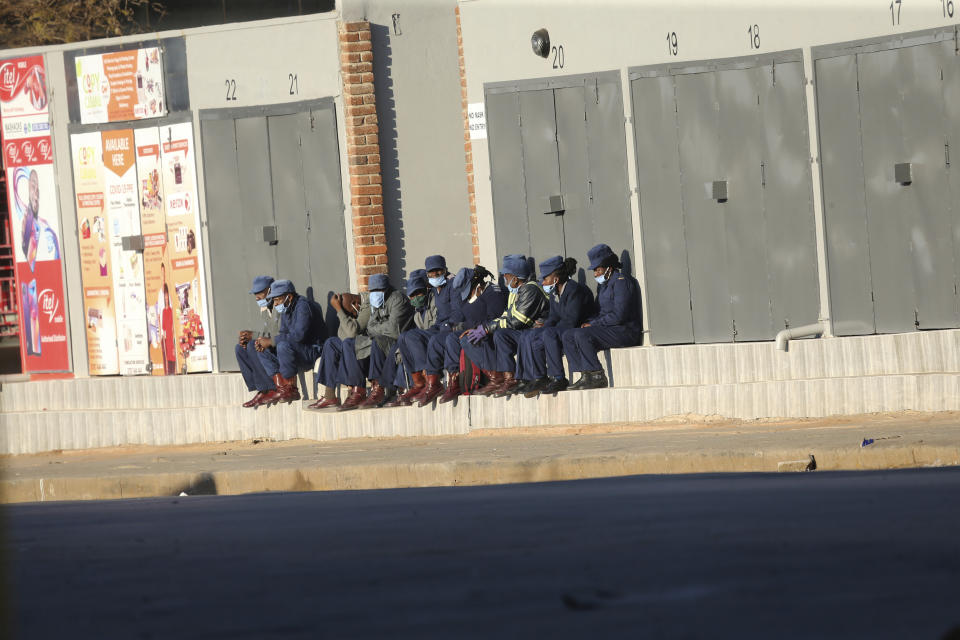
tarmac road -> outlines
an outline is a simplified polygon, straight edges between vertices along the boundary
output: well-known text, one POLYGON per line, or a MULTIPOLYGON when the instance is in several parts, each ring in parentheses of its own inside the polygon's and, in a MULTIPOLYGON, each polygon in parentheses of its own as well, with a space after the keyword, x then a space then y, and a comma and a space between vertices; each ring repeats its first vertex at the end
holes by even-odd
POLYGON ((960 468, 909 471, 635 477, 524 485, 166 498, 5 506, 16 638, 134 638, 581 637, 945 638, 960 629, 960 468))

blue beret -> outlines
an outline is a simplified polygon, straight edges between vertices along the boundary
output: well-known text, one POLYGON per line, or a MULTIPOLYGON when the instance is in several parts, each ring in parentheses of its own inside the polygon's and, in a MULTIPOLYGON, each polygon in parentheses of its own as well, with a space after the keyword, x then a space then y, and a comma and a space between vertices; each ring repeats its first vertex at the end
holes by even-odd
POLYGON ((254 278, 251 289, 249 293, 254 294, 267 290, 274 281, 274 277, 263 275, 261 275, 254 278))
POLYGON ((473 278, 474 272, 473 268, 463 267, 457 273, 452 282, 453 291, 459 291, 460 293, 461 300, 465 300, 469 297, 471 290, 471 283, 473 278))
POLYGON ((440 255, 433 255, 426 258, 425 263, 425 267, 426 271, 431 271, 435 270, 440 269, 446 270, 446 262, 444 257, 440 255))
POLYGON ((413 294, 416 291, 422 289, 426 289, 428 286, 426 270, 422 269, 418 269, 411 272, 408 277, 406 288, 406 292, 408 296, 413 294))
POLYGON ((507 273, 512 274, 520 278, 525 280, 530 276, 529 267, 526 256, 519 254, 511 254, 504 257, 501 269, 502 274, 507 273))
POLYGON ((368 290, 372 291, 379 290, 385 290, 389 288, 389 281, 387 275, 383 274, 374 274, 369 277, 368 284, 368 290))
POLYGON ((270 299, 289 293, 296 293, 293 283, 287 279, 283 279, 279 280, 276 280, 271 284, 269 293, 267 297, 270 299))
POLYGON ((616 259, 616 256, 609 246, 605 244, 599 244, 588 250, 588 257, 590 261, 589 269, 595 269, 601 266, 603 261, 612 256, 616 259))
POLYGON ((562 256, 558 255, 550 258, 540 263, 539 267, 541 279, 546 277, 563 266, 564 260, 562 256))

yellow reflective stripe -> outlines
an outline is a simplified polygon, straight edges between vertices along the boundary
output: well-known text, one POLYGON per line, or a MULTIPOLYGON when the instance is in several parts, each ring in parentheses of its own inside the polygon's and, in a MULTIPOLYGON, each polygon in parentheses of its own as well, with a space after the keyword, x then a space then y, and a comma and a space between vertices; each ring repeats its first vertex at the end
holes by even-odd
POLYGON ((512 309, 511 311, 513 316, 521 320, 525 324, 530 323, 530 318, 515 310, 517 309, 512 309))

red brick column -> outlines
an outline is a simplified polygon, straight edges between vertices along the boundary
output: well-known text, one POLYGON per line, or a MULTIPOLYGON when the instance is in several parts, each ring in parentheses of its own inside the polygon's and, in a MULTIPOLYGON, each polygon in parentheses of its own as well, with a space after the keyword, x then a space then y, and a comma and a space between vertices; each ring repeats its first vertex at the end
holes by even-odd
POLYGON ((378 119, 376 112, 372 65, 373 56, 369 21, 341 23, 339 35, 341 72, 345 105, 345 128, 351 197, 352 225, 358 285, 365 291, 370 274, 387 272, 387 252, 382 194, 382 182, 378 119))
POLYGON ((462 111, 464 123, 464 140, 465 164, 469 202, 472 246, 474 264, 479 263, 479 244, 474 175, 473 156, 469 127, 467 86, 465 70, 460 10, 459 6, 455 8, 460 77, 461 85, 462 111))

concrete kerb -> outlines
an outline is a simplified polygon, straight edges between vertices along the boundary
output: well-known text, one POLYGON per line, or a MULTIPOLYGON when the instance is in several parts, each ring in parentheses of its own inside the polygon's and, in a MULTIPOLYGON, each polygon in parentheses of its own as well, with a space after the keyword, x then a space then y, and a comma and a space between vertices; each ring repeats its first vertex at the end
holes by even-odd
MULTIPOLYGON (((212 463, 207 471, 133 472, 110 472, 97 475, 76 475, 45 477, 6 477, 0 484, 0 500, 4 503, 128 498, 210 494, 229 495, 263 492, 325 491, 451 486, 465 486, 556 481, 649 474, 803 471, 810 456, 814 456, 817 471, 893 469, 960 465, 960 444, 929 443, 917 438, 891 439, 862 449, 849 432, 844 434, 844 444, 818 444, 816 440, 835 439, 833 430, 814 427, 801 434, 812 446, 763 447, 749 446, 653 451, 623 450, 553 453, 548 445, 543 451, 500 459, 494 454, 462 460, 455 449, 444 460, 416 461, 408 449, 396 460, 382 460, 385 448, 365 462, 326 463, 319 458, 289 462, 283 458, 273 467, 269 460, 259 468, 219 469, 212 463)), ((684 429, 695 438, 710 427, 705 425, 700 429, 688 426, 670 430, 673 435, 684 429)), ((489 437, 506 450, 510 447, 510 434, 489 437)), ((452 444, 459 447, 476 436, 460 436, 452 444)), ((949 433, 960 432, 958 425, 949 433)))

